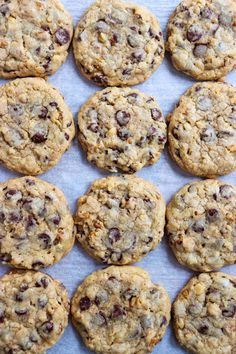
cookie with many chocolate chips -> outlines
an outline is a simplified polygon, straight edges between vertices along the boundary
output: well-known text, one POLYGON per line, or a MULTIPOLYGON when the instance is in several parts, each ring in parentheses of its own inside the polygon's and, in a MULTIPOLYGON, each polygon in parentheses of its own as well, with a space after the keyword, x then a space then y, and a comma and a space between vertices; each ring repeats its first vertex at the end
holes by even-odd
POLYGON ((195 84, 183 95, 174 111, 170 114, 168 132, 169 150, 172 157, 178 164, 182 168, 193 175, 212 178, 213 177, 230 173, 236 169, 236 89, 232 86, 226 83, 206 82, 195 84))
POLYGON ((236 346, 236 277, 223 273, 217 272, 215 273, 204 273, 192 278, 180 292, 175 301, 173 307, 174 326, 176 337, 183 346, 192 353, 201 354, 234 354, 236 346))
POLYGON ((168 34, 167 49, 171 54, 172 62, 176 69, 182 71, 198 80, 215 80, 225 76, 236 67, 236 25, 235 21, 236 15, 236 4, 235 0, 184 0, 176 9, 169 21, 168 28, 168 34))
POLYGON ((128 3, 118 0, 98 0, 92 5, 78 23, 73 42, 75 61, 84 76, 98 85, 103 86, 120 86, 137 84, 146 80, 160 65, 164 57, 164 44, 163 35, 158 21, 154 15, 145 8, 134 4, 128 3))
POLYGON ((128 88, 108 88, 98 92, 88 100, 88 101, 81 109, 78 116, 79 132, 79 140, 84 150, 86 151, 88 160, 93 162, 99 167, 113 172, 122 171, 129 173, 133 173, 139 170, 143 167, 155 163, 160 157, 166 141, 166 124, 163 115, 159 106, 154 98, 134 89, 128 88))
POLYGON ((204 180, 206 181, 195 182, 187 185, 180 190, 173 198, 167 208, 167 229, 170 245, 175 255, 180 263, 196 271, 209 271, 218 269, 226 265, 234 264, 236 261, 236 187, 221 181, 213 180, 204 180))
POLYGON ((140 268, 129 266, 119 267, 113 266, 93 273, 84 280, 75 293, 72 302, 71 310, 73 318, 73 324, 82 337, 87 347, 99 354, 145 354, 151 352, 156 344, 161 340, 164 335, 170 319, 170 299, 165 289, 158 285, 153 284, 147 272, 140 268))
POLYGON ((20 268, 37 269, 51 265, 58 261, 70 251, 74 243, 73 224, 73 220, 64 195, 58 188, 44 181, 31 177, 22 177, 24 178, 13 179, 0 184, 0 259, 4 264, 8 264, 20 268))
POLYGON ((81 244, 90 255, 99 261, 110 264, 128 264, 133 263, 141 259, 158 245, 163 236, 165 220, 165 203, 157 187, 146 181, 137 177, 125 175, 105 178, 96 180, 85 195, 78 200, 77 211, 75 217, 75 223, 77 230, 77 237, 81 244))
POLYGON ((72 114, 58 90, 53 87, 43 79, 37 78, 25 78, 12 81, 0 87, 0 161, 10 169, 25 174, 36 175, 45 172, 57 164, 64 152, 69 148, 75 133, 74 123, 72 114))
POLYGON ((42 354, 56 343, 62 335, 68 323, 69 303, 66 290, 63 284, 44 273, 31 271, 13 271, 0 278, 0 350, 1 354, 10 354, 14 353, 21 354, 25 353, 34 354, 42 354))
POLYGON ((73 34, 73 27, 72 18, 63 6, 59 0, 13 0, 2 0, 0 4, 0 77, 5 78, 10 78, 32 76, 44 77, 55 73, 64 62, 68 54, 68 50, 73 34))

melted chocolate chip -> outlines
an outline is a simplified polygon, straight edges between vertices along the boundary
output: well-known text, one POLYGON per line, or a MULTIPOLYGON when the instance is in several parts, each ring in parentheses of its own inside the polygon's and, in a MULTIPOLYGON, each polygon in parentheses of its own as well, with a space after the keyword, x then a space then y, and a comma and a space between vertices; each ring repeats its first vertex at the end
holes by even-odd
POLYGON ((202 222, 201 221, 197 221, 192 224, 192 228, 196 233, 200 233, 204 232, 205 228, 202 222))
POLYGON ((22 294, 21 293, 17 293, 19 294, 16 294, 15 299, 17 302, 22 302, 24 298, 22 294))
POLYGON ((106 86, 108 85, 108 80, 106 76, 101 74, 102 75, 96 75, 91 78, 94 83, 99 85, 106 86))
POLYGON ((200 15, 202 18, 209 19, 210 19, 213 13, 211 9, 207 7, 205 7, 200 11, 200 15))
POLYGON ((54 327, 54 325, 52 321, 48 321, 44 322, 41 326, 42 331, 47 334, 51 333, 53 331, 54 327))
POLYGON ((193 25, 191 26, 190 27, 187 32, 187 39, 191 42, 197 42, 202 36, 202 34, 199 28, 198 27, 198 26, 193 25))
POLYGON ((125 128, 120 128, 119 130, 118 128, 117 134, 119 138, 123 141, 124 141, 128 140, 131 136, 131 134, 129 130, 125 128))
POLYGON ((167 320, 165 316, 163 316, 160 326, 160 327, 164 326, 167 322, 167 320))
POLYGON ((108 235, 110 243, 113 244, 120 240, 121 239, 121 235, 119 229, 117 228, 111 228, 109 231, 109 237, 108 235))
POLYGON ((52 222, 57 226, 60 224, 61 219, 60 215, 57 215, 52 218, 52 222))
POLYGON ((43 277, 35 283, 35 286, 38 287, 42 287, 46 289, 48 287, 49 283, 49 281, 47 277, 43 277))
POLYGON ((208 333, 209 327, 207 325, 203 325, 198 328, 198 332, 204 335, 207 335, 208 333))
POLYGON ((70 40, 70 36, 69 32, 65 29, 64 28, 60 28, 56 31, 55 35, 56 41, 59 45, 63 45, 67 44, 70 40))
POLYGON ((120 126, 124 126, 128 124, 130 120, 130 114, 128 112, 119 110, 119 111, 116 112, 115 117, 117 121, 120 126))
POLYGON ((44 142, 48 139, 47 138, 44 134, 40 133, 37 133, 31 138, 32 142, 33 142, 37 144, 39 144, 44 142))
POLYGON ((32 264, 32 268, 37 269, 38 269, 45 266, 43 262, 41 261, 36 261, 32 264))
POLYGON ((54 108, 58 107, 58 103, 54 101, 53 101, 48 104, 52 107, 56 107, 54 108))
POLYGON ((91 305, 91 303, 90 299, 86 296, 86 297, 81 298, 79 302, 79 306, 81 311, 85 311, 89 309, 91 305))
POLYGON ((38 116, 40 119, 46 119, 48 114, 48 108, 44 106, 41 108, 41 110, 38 116))
POLYGON ((11 190, 8 190, 5 194, 6 199, 11 199, 11 197, 17 194, 17 190, 13 189, 9 189, 11 190))
POLYGON ((46 233, 42 233, 38 235, 38 238, 42 244, 44 249, 50 248, 51 247, 51 243, 52 241, 50 235, 49 235, 46 233))
POLYGON ((118 35, 114 33, 111 38, 110 41, 111 46, 113 46, 118 43, 118 35))
POLYGON ((124 69, 122 73, 122 75, 127 76, 131 74, 132 73, 132 69, 124 69))
POLYGON ((206 214, 208 222, 211 223, 217 221, 219 218, 219 211, 216 209, 212 208, 207 210, 206 209, 206 214))
POLYGON ((9 215, 9 218, 10 222, 19 223, 22 219, 22 217, 19 213, 15 212, 11 212, 9 215))
POLYGON ((219 189, 221 196, 222 197, 226 199, 230 199, 233 195, 233 188, 231 186, 227 185, 221 185, 219 189))
POLYGON ((47 299, 42 298, 38 298, 38 306, 39 308, 43 308, 47 305, 48 301, 47 299))
POLYGON ((51 64, 51 57, 50 56, 46 56, 45 59, 45 64, 42 65, 45 70, 47 70, 49 67, 50 62, 51 64))
POLYGON ((126 314, 125 313, 125 312, 121 306, 116 304, 116 305, 113 306, 113 311, 112 309, 111 317, 112 319, 116 319, 121 317, 126 314))
POLYGON ((68 141, 70 138, 69 134, 67 133, 64 134, 66 140, 68 141))
POLYGON ((27 314, 28 314, 28 309, 15 309, 15 313, 19 316, 23 316, 27 314))
POLYGON ((24 292, 28 290, 29 288, 28 284, 24 283, 20 285, 19 290, 20 292, 24 292))
POLYGON ((0 14, 4 16, 7 16, 5 15, 9 12, 9 8, 7 4, 2 4, 0 7, 0 14))
POLYGON ((154 109, 151 109, 151 115, 153 119, 153 120, 158 121, 160 118, 161 120, 162 115, 160 111, 156 108, 152 108, 154 109))
POLYGON ((233 317, 236 313, 236 306, 232 304, 230 304, 227 308, 222 310, 222 314, 223 316, 228 318, 233 317))

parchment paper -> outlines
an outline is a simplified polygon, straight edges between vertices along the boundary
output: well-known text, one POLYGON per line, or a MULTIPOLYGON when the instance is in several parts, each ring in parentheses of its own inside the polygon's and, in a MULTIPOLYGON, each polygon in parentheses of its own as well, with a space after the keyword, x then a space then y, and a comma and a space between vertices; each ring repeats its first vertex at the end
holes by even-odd
MULTIPOLYGON (((40 177, 58 186, 66 195, 72 211, 74 213, 77 198, 83 194, 94 180, 109 175, 87 162, 84 154, 75 139, 72 147, 63 157, 59 164, 50 171, 40 177)), ((173 300, 178 292, 194 273, 179 265, 175 259, 164 238, 158 248, 137 264, 149 272, 153 280, 165 286, 173 300)), ((158 71, 147 81, 137 88, 156 97, 165 115, 173 109, 179 98, 195 81, 177 72, 172 66, 167 56, 158 71)), ((73 112, 75 120, 80 106, 95 92, 100 89, 81 77, 74 64, 72 53, 70 53, 68 60, 55 75, 49 78, 50 82, 62 92, 67 103, 73 112)), ((72 252, 55 266, 44 270, 64 283, 71 297, 77 287, 85 277, 102 266, 86 255, 76 242, 72 252)), ((156 184, 164 195, 166 202, 185 184, 197 179, 181 171, 168 155, 166 150, 157 164, 143 169, 137 175, 156 184)), ((51 354, 80 354, 91 353, 84 346, 80 338, 70 323, 63 336, 57 344, 47 352, 51 354)), ((180 0, 134 0, 138 3, 146 6, 159 18, 163 31, 165 32, 168 19, 180 0)), ((185 352, 176 341, 170 324, 165 336, 159 345, 154 349, 153 354, 179 354, 185 352)), ((80 17, 92 2, 92 0, 61 0, 73 17, 75 26, 80 17)), ((18 175, 0 166, 0 182, 18 175)), ((236 184, 236 172, 221 178, 225 181, 236 184)), ((236 85, 236 71, 227 76, 227 81, 236 85)), ((236 265, 221 269, 225 272, 236 275, 236 265)), ((0 274, 4 274, 8 268, 0 265, 0 274)), ((5 82, 0 80, 1 85, 5 82)))

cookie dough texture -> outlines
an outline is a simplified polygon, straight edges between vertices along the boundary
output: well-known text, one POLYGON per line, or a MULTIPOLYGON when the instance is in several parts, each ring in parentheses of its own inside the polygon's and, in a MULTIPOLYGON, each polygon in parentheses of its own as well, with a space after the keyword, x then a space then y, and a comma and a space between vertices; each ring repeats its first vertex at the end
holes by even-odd
POLYGON ((173 198, 167 208, 167 230, 170 245, 179 262, 184 265, 196 271, 209 271, 218 269, 226 265, 234 264, 236 261, 236 187, 217 180, 206 180, 189 184, 182 188, 173 198))
POLYGON ((60 282, 41 272, 27 271, 13 271, 3 276, 0 280, 0 352, 3 354, 15 353, 20 354, 26 353, 33 354, 43 354, 52 346, 56 343, 63 333, 68 323, 69 303, 66 290, 60 282))
POLYGON ((216 80, 225 76, 236 67, 236 29, 235 25, 236 9, 236 5, 235 0, 184 0, 176 9, 169 20, 168 29, 168 34, 167 49, 171 54, 172 61, 175 68, 189 75, 198 80, 216 80))
POLYGON ((126 264, 133 263, 141 259, 158 245, 163 236, 165 220, 165 202, 156 186, 137 177, 125 175, 120 177, 116 176, 96 180, 85 195, 78 200, 77 212, 75 216, 75 223, 77 230, 77 237, 81 244, 90 255, 101 262, 111 264, 126 264))
POLYGON ((4 263, 20 268, 37 269, 51 265, 57 262, 69 252, 72 247, 74 242, 73 225, 73 219, 70 213, 64 194, 56 187, 44 181, 31 177, 22 177, 24 178, 13 179, 0 184, 0 260, 4 263))
POLYGON ((39 78, 25 78, 12 81, 0 87, 0 161, 10 169, 24 174, 37 175, 43 173, 57 164, 65 151, 69 148, 75 133, 73 118, 72 114, 58 90, 53 87, 43 79, 39 78))
POLYGON ((59 0, 31 0, 18 0, 10 1, 6 0, 0 2, 0 77, 5 78, 10 78, 32 76, 44 77, 55 73, 60 66, 64 63, 68 54, 68 50, 73 34, 73 27, 72 18, 64 8, 59 0))
POLYGON ((103 86, 115 86, 134 85, 144 81, 159 67, 164 57, 164 41, 162 32, 157 18, 147 9, 137 5, 117 0, 98 0, 92 5, 80 20, 76 29, 73 44, 75 60, 81 72, 84 76, 98 85, 103 86))
POLYGON ((224 83, 209 83, 205 82, 195 84, 183 95, 174 111, 170 114, 169 119, 168 137, 169 143, 169 150, 172 157, 182 169, 194 175, 211 178, 229 173, 236 169, 236 89, 231 85, 224 83))
POLYGON ((79 134, 79 140, 84 150, 86 151, 88 160, 94 163, 99 167, 114 172, 123 171, 129 173, 133 173, 139 170, 143 167, 154 163, 159 159, 167 138, 167 130, 165 121, 159 105, 154 98, 134 89, 128 88, 108 88, 93 95, 81 109, 78 116, 79 134))
POLYGON ((207 354, 211 353, 218 354, 234 354, 236 346, 236 277, 223 273, 218 272, 216 273, 203 273, 198 276, 192 278, 179 294, 173 306, 173 315, 174 327, 177 338, 181 344, 192 353, 201 354, 207 354))
POLYGON ((156 344, 161 340, 164 335, 170 319, 170 301, 166 290, 160 286, 152 283, 148 274, 140 268, 128 266, 121 267, 113 266, 112 267, 102 270, 96 272, 87 277, 77 290, 72 300, 72 305, 71 310, 73 318, 73 324, 80 334, 88 348, 100 354, 143 354, 151 352, 156 344))

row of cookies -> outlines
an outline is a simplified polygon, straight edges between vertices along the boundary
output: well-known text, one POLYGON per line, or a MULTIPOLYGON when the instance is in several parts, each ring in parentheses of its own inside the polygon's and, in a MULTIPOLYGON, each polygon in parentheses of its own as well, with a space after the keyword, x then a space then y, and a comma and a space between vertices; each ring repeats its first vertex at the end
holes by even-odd
MULTIPOLYGON (((75 33, 73 43, 75 60, 81 72, 96 84, 104 86, 116 86, 133 85, 144 81, 157 69, 163 60, 165 51, 163 35, 157 18, 148 10, 138 5, 124 2, 120 0, 97 0, 87 11, 79 21, 75 33)), ((0 77, 7 78, 34 76, 44 77, 53 74, 66 59, 73 34, 73 24, 72 19, 59 0, 35 1, 25 1, 4 1, 0 6, 1 31, 0 40, 1 45, 0 68, 0 77)), ((168 31, 167 50, 170 51, 173 63, 176 68, 199 80, 214 80, 223 77, 236 67, 236 49, 234 20, 236 12, 236 5, 234 0, 202 0, 197 2, 193 0, 183 0, 172 15, 168 25, 168 31)))
MULTIPOLYGON (((88 348, 99 354, 130 354, 151 352, 164 335, 170 320, 171 302, 165 289, 157 284, 153 284, 147 272, 140 268, 129 266, 121 267, 114 266, 94 272, 88 276, 77 289, 71 301, 71 312, 73 324, 88 348)), ((35 271, 20 271, 15 270, 4 275, 1 279, 0 304, 0 328, 1 332, 0 341, 1 353, 5 354, 22 353, 42 354, 60 339, 67 325, 70 305, 65 287, 58 281, 43 273, 35 271)), ((221 353, 234 353, 236 338, 235 326, 236 308, 236 277, 221 273, 203 273, 193 277, 181 291, 173 304, 173 323, 176 336, 182 346, 196 354, 221 353)))
MULTIPOLYGON (((164 233, 166 207, 164 200, 158 188, 143 179, 134 176, 124 175, 104 178, 94 181, 86 194, 79 198, 74 222, 63 193, 53 185, 33 177, 25 177, 9 180, 0 184, 0 258, 2 262, 19 268, 36 269, 49 266, 57 262, 69 252, 73 246, 75 233, 81 245, 90 255, 101 263, 121 265, 136 263, 159 245, 164 233)), ((229 184, 216 180, 205 180, 185 185, 173 198, 168 206, 166 215, 167 219, 166 228, 170 245, 178 261, 182 264, 196 271, 211 271, 236 262, 236 188, 229 184)))
MULTIPOLYGON (((82 147, 87 154, 87 159, 101 168, 114 172, 122 171, 128 173, 134 173, 143 167, 154 163, 159 159, 164 147, 168 136, 170 154, 180 167, 194 175, 208 177, 213 177, 231 172, 236 169, 236 89, 227 83, 205 82, 193 85, 181 98, 177 106, 168 118, 168 132, 162 112, 156 100, 152 97, 132 88, 107 88, 96 93, 82 106, 78 115, 78 124, 79 128, 78 137, 82 147)), ((60 93, 42 78, 23 78, 11 81, 0 87, 0 112, 1 116, 0 139, 0 161, 13 170, 27 175, 35 175, 45 172, 56 164, 60 159, 62 155, 70 146, 75 134, 73 116, 60 93)))

